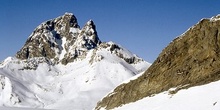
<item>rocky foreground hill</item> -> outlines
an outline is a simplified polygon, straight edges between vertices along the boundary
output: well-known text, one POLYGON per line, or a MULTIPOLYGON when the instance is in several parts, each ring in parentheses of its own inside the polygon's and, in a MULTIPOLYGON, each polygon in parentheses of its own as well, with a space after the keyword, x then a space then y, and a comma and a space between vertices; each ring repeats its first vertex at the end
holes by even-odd
MULTIPOLYGON (((113 92, 109 94, 99 102, 96 108, 97 110, 101 109, 111 109, 133 102, 137 101, 144 98, 153 96, 164 91, 169 91, 169 94, 175 94, 180 90, 202 85, 208 84, 208 83, 220 80, 220 26, 220 15, 207 19, 203 19, 195 25, 190 28, 184 33, 172 41, 160 54, 156 60, 145 73, 136 79, 131 81, 127 83, 122 84, 115 88, 113 92), (176 88, 171 90, 171 88, 176 88)), ((217 102, 213 103, 213 107, 214 106, 217 102)), ((146 105, 144 109, 148 108, 146 105)))

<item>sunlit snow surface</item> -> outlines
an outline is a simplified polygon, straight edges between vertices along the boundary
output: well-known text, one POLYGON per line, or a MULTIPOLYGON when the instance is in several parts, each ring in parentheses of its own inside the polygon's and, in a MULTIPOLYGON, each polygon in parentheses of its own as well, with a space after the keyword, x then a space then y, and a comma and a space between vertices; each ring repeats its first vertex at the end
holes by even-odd
MULTIPOLYGON (((32 69, 24 69, 25 66, 35 67, 36 61, 42 61, 37 58, 30 60, 31 63, 27 63, 26 61, 21 61, 15 58, 10 57, 5 60, 0 65, 0 106, 15 107, 42 108, 49 109, 72 110, 90 110, 95 107, 97 102, 110 91, 123 81, 139 73, 151 65, 146 62, 143 62, 132 65, 129 64, 120 58, 104 49, 96 51, 95 57, 94 55, 94 51, 89 51, 85 59, 73 62, 66 65, 58 64, 53 66, 48 63, 41 63, 37 66, 36 70, 32 69)), ((7 108, 4 109, 8 110, 7 108)))
POLYGON ((22 108, 8 107, 0 107, 0 110, 53 110, 51 109, 44 109, 30 108, 22 108))
POLYGON ((220 110, 220 81, 216 81, 218 82, 212 82, 212 83, 200 86, 193 87, 188 89, 182 90, 173 95, 168 94, 168 92, 164 92, 151 97, 147 97, 138 101, 124 105, 113 110, 220 110))

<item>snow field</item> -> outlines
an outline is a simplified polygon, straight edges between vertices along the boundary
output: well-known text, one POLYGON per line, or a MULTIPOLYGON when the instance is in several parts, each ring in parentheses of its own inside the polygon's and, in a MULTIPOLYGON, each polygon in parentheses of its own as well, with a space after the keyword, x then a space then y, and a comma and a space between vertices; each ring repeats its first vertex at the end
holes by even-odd
MULTIPOLYGON (((88 53, 85 59, 80 60, 64 65, 60 64, 56 65, 51 65, 50 62, 38 63, 35 62, 39 62, 37 58, 33 59, 28 63, 17 59, 9 58, 4 61, 1 65, 0 70, 0 74, 3 78, 0 79, 4 86, 2 90, 0 90, 0 106, 15 107, 23 107, 36 108, 70 110, 74 109, 77 110, 90 110, 95 107, 97 102, 110 91, 123 81, 130 78, 135 75, 140 73, 141 69, 147 68, 149 64, 143 61, 139 63, 135 64, 135 66, 129 64, 122 59, 108 51, 104 49, 99 49, 94 54, 93 50, 88 51, 88 53), (30 67, 34 69, 24 69, 24 67, 30 67), (94 60, 91 63, 90 60, 94 60), (94 56, 94 59, 91 57, 94 56), (37 68, 34 67, 37 65, 37 68)), ((131 53, 124 53, 128 55, 131 53)))

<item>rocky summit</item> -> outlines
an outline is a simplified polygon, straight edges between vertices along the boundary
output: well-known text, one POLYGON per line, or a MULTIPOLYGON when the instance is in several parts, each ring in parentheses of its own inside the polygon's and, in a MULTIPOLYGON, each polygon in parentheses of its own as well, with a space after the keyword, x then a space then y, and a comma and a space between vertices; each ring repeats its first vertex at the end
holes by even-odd
MULTIPOLYGON (((114 91, 101 100, 98 104, 96 108, 97 110, 102 108, 106 109, 110 109, 121 106, 128 103, 134 102, 141 99, 155 95, 164 91, 169 91, 170 94, 176 94, 179 90, 201 85, 220 80, 220 27, 220 15, 207 19, 203 19, 195 25, 190 28, 184 33, 172 41, 160 54, 156 60, 145 73, 136 79, 131 81, 127 83, 122 84, 114 89, 114 91), (169 88, 176 88, 172 90, 169 88)), ((147 109, 147 107, 143 109, 147 109)))
POLYGON ((78 24, 76 17, 71 13, 65 13, 64 15, 54 19, 50 20, 47 21, 39 25, 33 32, 27 40, 25 44, 19 52, 17 52, 16 57, 19 59, 27 59, 37 57, 45 57, 52 60, 57 63, 61 62, 63 64, 67 64, 68 62, 72 62, 75 59, 79 57, 85 57, 87 50, 93 49, 94 48, 102 42, 99 39, 96 31, 96 27, 93 21, 89 20, 81 30, 78 24))

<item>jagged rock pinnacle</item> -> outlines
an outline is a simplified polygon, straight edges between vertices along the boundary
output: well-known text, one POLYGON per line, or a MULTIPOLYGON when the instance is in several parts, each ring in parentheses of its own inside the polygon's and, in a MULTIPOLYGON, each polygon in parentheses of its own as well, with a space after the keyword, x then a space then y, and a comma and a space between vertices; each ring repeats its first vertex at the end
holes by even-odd
POLYGON ((81 55, 85 55, 86 54, 86 50, 92 49, 94 48, 102 42, 99 39, 97 34, 95 25, 93 21, 91 20, 87 22, 85 26, 81 30, 77 22, 77 20, 75 16, 71 13, 65 13, 64 15, 48 21, 44 22, 38 26, 30 36, 21 50, 17 52, 16 57, 19 59, 27 59, 37 57, 45 57, 54 61, 58 63, 61 62, 65 64, 72 61, 77 57, 81 55))

